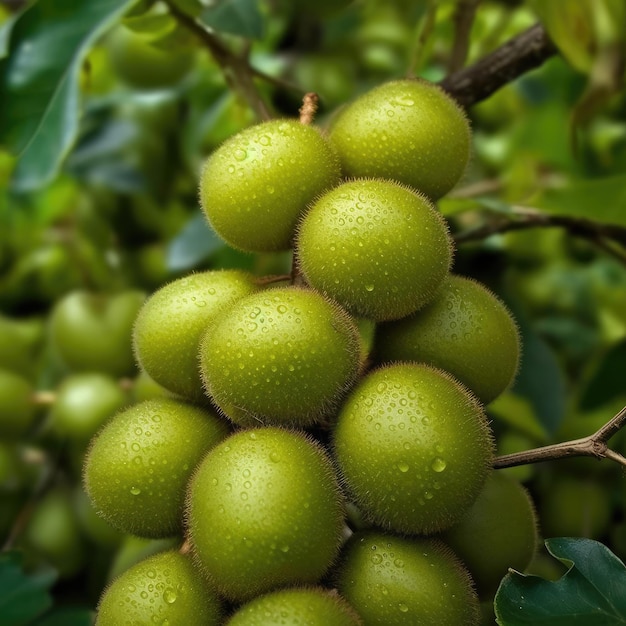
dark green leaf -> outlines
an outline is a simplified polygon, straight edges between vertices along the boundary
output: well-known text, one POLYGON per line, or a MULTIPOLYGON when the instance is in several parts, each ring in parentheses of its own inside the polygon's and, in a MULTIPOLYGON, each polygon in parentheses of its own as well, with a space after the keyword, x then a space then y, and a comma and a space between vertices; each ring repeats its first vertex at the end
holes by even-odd
POLYGON ((47 610, 52 604, 52 599, 48 590, 54 582, 57 576, 53 570, 47 569, 28 574, 23 571, 21 561, 21 554, 16 552, 0 553, 0 626, 20 626, 28 624, 47 610))
POLYGON ((259 9, 257 0, 218 0, 215 4, 202 12, 201 18, 204 23, 217 31, 254 39, 259 39, 263 37, 264 29, 263 17, 259 9))
POLYGON ((589 626, 615 626, 626 623, 626 567, 605 545, 593 540, 578 538, 552 538, 545 541, 549 552, 570 569, 557 581, 548 581, 535 576, 526 576, 513 571, 503 579, 495 599, 495 609, 498 623, 502 626, 570 626, 574 625, 589 626))
POLYGON ((598 179, 575 181, 564 187, 545 191, 536 203, 537 207, 553 214, 565 215, 590 219, 602 223, 626 226, 626 212, 623 208, 626 204, 626 175, 616 176, 598 179))
POLYGON ((591 378, 582 396, 580 405, 583 410, 591 410, 600 406, 624 393, 624 374, 626 370, 626 340, 622 340, 608 351, 591 378))
POLYGON ((520 367, 513 389, 515 393, 528 399, 541 423, 548 433, 553 435, 557 430, 565 413, 566 399, 565 378, 554 353, 545 341, 517 316, 520 328, 523 349, 520 367))
POLYGON ((58 608, 51 611, 41 618, 32 624, 32 626, 92 626, 94 620, 93 615, 93 611, 83 608, 58 608))
POLYGON ((73 143, 78 132, 79 114, 79 76, 83 59, 95 39, 104 32, 133 4, 135 0, 42 0, 33 5, 18 18, 11 33, 8 57, 0 61, 0 100, 3 105, 0 109, 0 140, 20 156, 14 173, 13 186, 20 191, 38 188, 53 178, 73 143))
POLYGON ((196 266, 211 254, 225 245, 222 241, 209 226, 203 214, 199 212, 191 218, 179 234, 173 239, 168 248, 167 255, 167 265, 169 270, 175 271, 188 270, 196 266))

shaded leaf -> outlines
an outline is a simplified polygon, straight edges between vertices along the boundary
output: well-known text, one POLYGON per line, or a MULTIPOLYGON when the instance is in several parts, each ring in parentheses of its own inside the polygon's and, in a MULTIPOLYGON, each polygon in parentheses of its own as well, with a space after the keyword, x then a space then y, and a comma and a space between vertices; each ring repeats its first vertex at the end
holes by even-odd
POLYGON ((259 39, 263 37, 264 29, 263 17, 260 11, 256 0, 218 0, 214 5, 204 10, 201 15, 201 20, 208 26, 217 31, 254 39, 259 39))
POLYGON ((83 59, 95 39, 103 33, 133 4, 135 0, 55 0, 35 3, 18 18, 11 33, 8 56, 0 62, 0 100, 4 104, 0 109, 0 139, 14 152, 20 154, 14 174, 13 187, 19 191, 38 188, 52 179, 72 145, 78 132, 79 116, 79 76, 83 59))
POLYGON ((615 176, 598 179, 576 181, 564 187, 546 190, 537 200, 535 205, 539 208, 553 214, 565 215, 585 218, 607 224, 626 226, 626 212, 624 208, 626 204, 626 175, 615 176))
POLYGON ((56 579, 57 575, 52 569, 46 569, 27 574, 23 571, 21 554, 17 552, 0 553, 0 626, 20 626, 28 624, 34 619, 44 613, 53 603, 48 590, 56 579))
POLYGON ((614 626, 626 623, 626 567, 606 546, 594 540, 579 538, 552 538, 545 541, 548 551, 570 569, 557 581, 548 581, 536 576, 528 576, 515 572, 508 573, 500 585, 494 602, 497 621, 501 626, 570 626, 574 625, 595 626, 614 626))
POLYGON ((224 243, 209 226, 201 211, 193 216, 181 231, 171 242, 167 251, 167 266, 169 270, 174 271, 188 270, 196 266, 214 252, 223 247, 224 243))
POLYGON ((607 352, 585 389, 581 399, 580 404, 582 410, 592 410, 619 396, 624 394, 624 372, 626 372, 626 339, 612 347, 607 352))
POLYGON ((538 419, 529 400, 519 396, 509 391, 502 394, 488 405, 489 414, 493 415, 503 422, 508 424, 513 427, 518 431, 525 434, 534 439, 544 442, 547 438, 545 429, 538 419))
POLYGON ((33 623, 32 626, 92 626, 93 622, 93 611, 85 608, 58 608, 51 611, 33 623))

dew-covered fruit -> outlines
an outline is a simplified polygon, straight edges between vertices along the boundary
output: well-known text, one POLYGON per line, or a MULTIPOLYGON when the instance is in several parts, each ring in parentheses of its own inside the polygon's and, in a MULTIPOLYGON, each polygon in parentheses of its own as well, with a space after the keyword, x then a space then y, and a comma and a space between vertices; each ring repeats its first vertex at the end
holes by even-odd
POLYGON ((167 551, 152 556, 138 563, 116 578, 104 591, 99 601, 96 622, 96 626, 152 626, 156 624, 176 626, 190 625, 199 626, 217 626, 220 622, 221 607, 216 592, 203 578, 189 556, 175 551, 167 551))
POLYGON ((164 537, 176 534, 181 530, 186 485, 196 465, 207 451, 227 435, 226 422, 207 410, 175 400, 155 398, 133 406, 118 414, 104 426, 92 441, 84 466, 84 481, 86 490, 96 510, 112 525, 122 531, 146 537, 164 537))
POLYGON ((202 376, 209 394, 221 410, 236 423, 242 425, 258 425, 262 423, 281 425, 308 425, 323 417, 337 402, 354 380, 360 366, 361 339, 355 323, 341 308, 313 290, 290 286, 277 288, 254 294, 238 301, 209 327, 200 345, 200 363, 202 376))
POLYGON ((246 272, 235 270, 196 272, 169 283, 151 295, 140 310, 134 326, 133 339, 135 354, 140 365, 157 383, 169 390, 182 396, 197 400, 204 396, 198 368, 198 345, 203 332, 216 315, 237 300, 255 291, 254 277, 246 272))
POLYGON ((488 478, 482 490, 473 504, 460 521, 445 533, 442 538, 462 560, 472 575, 481 598, 488 598, 494 594, 500 582, 510 568, 523 572, 532 560, 537 546, 537 524, 534 506, 527 492, 519 482, 499 472, 493 472, 488 478))
POLYGON ((422 364, 405 363, 393 365, 373 371, 355 387, 341 408, 333 435, 334 454, 345 485, 362 513, 381 526, 400 533, 430 534, 449 527, 456 523, 477 497, 489 473, 493 454, 492 436, 481 405, 469 391, 445 372, 422 364))
POLYGON ((65 365, 73 371, 98 371, 117 377, 134 375, 136 368, 131 342, 132 328, 137 314, 145 299, 145 295, 142 291, 129 290, 115 294, 95 293, 84 291, 75 291, 70 293, 56 303, 50 318, 50 330, 52 343, 65 365))
POLYGON ((337 158, 318 129, 292 120, 269 121, 247 128, 226 141, 208 159, 201 174, 200 197, 203 209, 214 230, 232 247, 251 252, 275 251, 291 247, 295 227, 302 212, 314 198, 339 181, 340 171, 337 158))
POLYGON ((33 425, 37 416, 33 399, 34 389, 31 383, 21 375, 5 369, 0 369, 0 437, 9 439, 18 438, 26 434, 33 425))
POLYGON ((448 371, 475 393, 482 402, 486 404, 492 401, 510 386, 517 371, 520 352, 520 342, 517 327, 511 314, 503 303, 483 285, 472 279, 454 275, 447 278, 437 292, 434 299, 424 308, 407 318, 379 325, 376 330, 374 349, 377 361, 384 363, 394 361, 415 361, 424 362, 448 371))
POLYGON ((274 427, 263 427, 238 432, 219 444, 208 453, 195 473, 188 492, 187 513, 189 537, 195 556, 223 595, 233 600, 245 600, 282 586, 317 582, 328 569, 337 555, 343 526, 343 502, 330 460, 320 446, 302 434, 274 427))
POLYGON ((446 194, 462 177, 469 159, 470 149, 470 129, 466 115, 453 99, 438 86, 423 80, 409 79, 389 82, 378 86, 361 96, 342 110, 334 122, 330 131, 330 141, 340 157, 343 174, 347 177, 371 177, 391 179, 407 184, 435 200, 446 194))
POLYGON ((336 577, 337 586, 340 593, 354 608, 368 626, 476 626, 480 621, 479 605, 470 576, 451 550, 438 540, 419 538, 403 538, 372 531, 362 531, 354 534, 343 547, 336 577))
POLYGON ((50 421, 51 427, 57 435, 68 438, 79 444, 86 444, 89 440, 112 415, 129 403, 128 396, 116 380, 104 374, 94 373, 81 373, 67 376, 58 388, 53 406, 50 413, 50 421))
POLYGON ((452 258, 452 246, 445 220, 426 198, 405 187, 391 181, 362 179, 343 183, 322 196, 312 206, 298 227, 297 250, 301 270, 309 284, 334 299, 355 315, 376 320, 397 319, 408 315, 428 303, 449 271, 452 258))
POLYGON ((321 587, 305 587, 303 588, 294 588, 277 591, 258 597, 239 608, 226 623, 226 626, 267 626, 271 624, 280 624, 284 626, 361 626, 363 622, 348 603, 339 595, 335 592, 321 587))

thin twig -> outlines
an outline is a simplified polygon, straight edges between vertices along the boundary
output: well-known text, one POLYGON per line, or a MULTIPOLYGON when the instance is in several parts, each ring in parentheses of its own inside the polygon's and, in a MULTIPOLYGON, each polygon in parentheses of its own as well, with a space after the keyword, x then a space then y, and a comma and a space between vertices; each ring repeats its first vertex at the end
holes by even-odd
POLYGON ((456 72, 446 78, 439 84, 465 108, 487 98, 497 90, 528 71, 538 67, 551 57, 556 54, 557 50, 544 29, 540 24, 536 24, 516 37, 508 41, 490 54, 484 57, 471 66, 456 72))
POLYGON ((618 225, 601 223, 584 218, 564 215, 556 215, 544 213, 536 209, 522 206, 512 206, 510 215, 495 215, 488 223, 454 234, 454 241, 459 244, 486 239, 493 235, 524 229, 541 227, 545 228, 556 227, 565 228, 572 235, 587 239, 622 262, 626 264, 626 250, 610 243, 614 242, 622 246, 626 246, 626 228, 618 225))
POLYGON ((499 456, 493 461, 493 468, 498 469, 577 456, 590 456, 599 459, 608 458, 626 467, 626 458, 608 447, 608 440, 620 430, 626 423, 626 406, 605 425, 593 434, 583 438, 545 446, 530 450, 499 456))
POLYGON ((427 42, 434 30, 438 6, 437 5, 437 0, 429 0, 428 8, 421 27, 411 55, 411 60, 407 72, 407 76, 413 76, 417 74, 421 64, 427 42))
POLYGON ((319 98, 318 93, 311 92, 304 94, 303 103, 299 110, 300 115, 299 120, 301 124, 309 125, 313 123, 318 108, 319 98))
POLYGON ((248 59, 248 50, 244 48, 244 53, 240 56, 235 54, 213 33, 208 30, 193 18, 179 9, 171 0, 165 0, 171 14, 184 27, 197 37, 208 50, 221 69, 228 84, 248 102, 259 120, 270 120, 272 116, 252 78, 259 73, 251 68, 248 59))
POLYGON ((459 0, 454 13, 455 35, 453 45, 448 64, 448 74, 452 74, 464 67, 468 54, 470 42, 470 35, 476 11, 480 0, 459 0))

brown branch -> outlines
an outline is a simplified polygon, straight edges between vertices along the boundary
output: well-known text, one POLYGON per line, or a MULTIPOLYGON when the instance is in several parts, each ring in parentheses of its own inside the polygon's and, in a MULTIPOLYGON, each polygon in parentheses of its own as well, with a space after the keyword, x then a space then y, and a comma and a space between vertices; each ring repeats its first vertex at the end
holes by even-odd
POLYGON ((313 123, 318 107, 319 100, 318 93, 310 92, 304 95, 303 99, 303 103, 299 110, 300 115, 299 120, 301 124, 309 125, 313 123))
POLYGON ((272 116, 252 78, 260 74, 250 66, 248 59, 248 49, 244 49, 244 55, 236 55, 214 34, 208 30, 193 18, 181 10, 170 0, 164 0, 171 14, 184 27, 197 37, 210 53, 221 69, 225 79, 231 88, 242 96, 250 105, 259 120, 270 120, 272 116))
POLYGON ((452 74, 464 67, 469 50, 471 29, 473 24, 476 11, 480 0, 459 0, 453 17, 455 26, 455 35, 452 49, 448 64, 448 74, 452 74))
POLYGON ((599 459, 608 458, 626 467, 626 458, 608 447, 608 440, 620 430, 626 423, 626 406, 606 424, 593 434, 583 438, 545 446, 530 450, 499 456, 493 461, 493 468, 498 469, 577 456, 589 456, 599 459))
POLYGON ((493 235, 524 229, 540 227, 561 227, 567 229, 571 234, 588 240, 626 264, 626 251, 611 242, 615 242, 621 246, 626 246, 626 228, 616 225, 600 223, 584 218, 562 215, 547 214, 532 208, 520 206, 513 206, 509 215, 496 215, 489 223, 454 234, 454 240, 458 244, 481 240, 493 235))
POLYGON ((556 48, 541 25, 536 24, 472 65, 454 73, 444 79, 440 85, 464 107, 468 107, 487 98, 493 93, 526 72, 540 66, 545 61, 557 53, 556 48))

